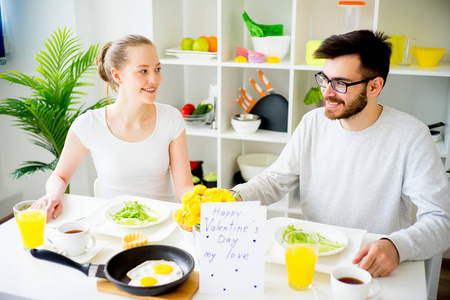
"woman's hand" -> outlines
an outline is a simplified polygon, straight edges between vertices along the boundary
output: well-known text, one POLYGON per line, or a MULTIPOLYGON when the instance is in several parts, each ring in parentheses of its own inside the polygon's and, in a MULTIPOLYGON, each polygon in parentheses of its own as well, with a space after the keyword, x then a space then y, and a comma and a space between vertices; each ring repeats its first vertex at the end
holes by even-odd
POLYGON ((47 194, 40 198, 39 201, 45 203, 47 207, 47 222, 57 218, 62 212, 63 208, 62 202, 62 198, 63 194, 54 193, 52 194, 47 194))

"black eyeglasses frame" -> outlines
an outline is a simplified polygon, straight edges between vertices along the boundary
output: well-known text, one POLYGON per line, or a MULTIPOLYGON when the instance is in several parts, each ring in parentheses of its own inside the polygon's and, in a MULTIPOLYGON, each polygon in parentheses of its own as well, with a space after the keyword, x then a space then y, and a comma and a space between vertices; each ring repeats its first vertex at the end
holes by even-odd
POLYGON ((378 77, 378 76, 373 77, 362 80, 357 82, 349 83, 344 82, 340 80, 336 80, 330 79, 323 74, 322 72, 319 72, 315 74, 316 83, 321 87, 324 88, 326 88, 330 83, 334 91, 335 91, 338 93, 343 94, 347 93, 349 85, 350 86, 351 86, 367 82, 374 79, 378 77), (333 83, 334 82, 338 82, 339 84, 343 84, 345 87, 345 92, 338 91, 335 87, 333 83), (324 78, 328 81, 328 84, 325 86, 320 85, 317 78, 320 76, 324 78))

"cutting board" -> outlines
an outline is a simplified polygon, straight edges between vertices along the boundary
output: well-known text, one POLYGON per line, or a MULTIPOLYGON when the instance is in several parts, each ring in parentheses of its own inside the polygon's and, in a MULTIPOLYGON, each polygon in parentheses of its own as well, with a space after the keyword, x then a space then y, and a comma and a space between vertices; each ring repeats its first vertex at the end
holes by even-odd
POLYGON ((276 94, 270 94, 260 98, 249 113, 254 114, 261 116, 261 124, 259 128, 269 130, 283 132, 287 132, 288 108, 288 101, 282 95, 276 94))
POLYGON ((138 296, 130 294, 120 290, 109 281, 105 279, 97 279, 97 287, 98 291, 113 294, 129 297, 140 299, 152 299, 159 300, 163 299, 172 300, 190 300, 197 291, 199 287, 199 272, 194 271, 191 275, 186 282, 173 292, 166 294, 155 296, 138 296))

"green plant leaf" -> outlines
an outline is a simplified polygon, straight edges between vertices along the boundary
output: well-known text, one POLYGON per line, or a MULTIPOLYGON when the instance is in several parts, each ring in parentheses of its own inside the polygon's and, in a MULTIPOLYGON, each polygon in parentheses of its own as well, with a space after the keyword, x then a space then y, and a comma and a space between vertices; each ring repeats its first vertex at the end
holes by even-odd
POLYGON ((80 80, 84 78, 91 77, 95 70, 94 61, 99 49, 99 45, 91 45, 84 53, 78 37, 73 36, 71 29, 58 28, 44 44, 45 49, 37 53, 34 58, 39 64, 36 70, 38 76, 32 77, 17 71, 10 71, 0 74, 0 78, 12 84, 18 84, 30 88, 31 94, 27 97, 7 98, 0 101, 0 115, 7 115, 13 117, 13 125, 25 131, 30 138, 31 143, 48 151, 55 156, 55 160, 49 164, 31 161, 26 162, 24 166, 13 172, 13 177, 17 178, 34 173, 38 170, 53 169, 61 154, 69 128, 74 120, 87 110, 99 108, 109 104, 105 98, 101 99, 85 110, 84 101, 80 100, 88 93, 77 89, 92 86, 94 84, 80 80))
POLYGON ((304 100, 302 101, 307 105, 313 104, 316 103, 320 103, 322 96, 321 92, 320 87, 312 87, 314 88, 310 88, 310 89, 305 96, 304 100))
POLYGON ((40 170, 41 171, 54 170, 59 159, 55 159, 55 160, 48 164, 42 162, 36 161, 28 161, 23 164, 24 166, 15 170, 11 175, 14 179, 18 179, 22 177, 22 176, 26 176, 26 177, 40 170))

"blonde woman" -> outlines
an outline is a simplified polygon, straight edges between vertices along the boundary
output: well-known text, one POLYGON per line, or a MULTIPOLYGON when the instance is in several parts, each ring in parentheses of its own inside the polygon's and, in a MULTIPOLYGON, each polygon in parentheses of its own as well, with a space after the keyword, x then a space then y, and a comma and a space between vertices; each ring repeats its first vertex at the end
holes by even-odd
POLYGON ((98 176, 98 187, 103 197, 108 198, 120 195, 132 195, 168 201, 175 201, 193 188, 186 142, 186 135, 184 122, 180 112, 172 106, 156 103, 156 95, 162 79, 159 58, 155 47, 149 39, 138 35, 127 35, 116 41, 104 44, 96 60, 100 77, 118 94, 114 103, 100 109, 89 111, 75 120, 68 134, 58 165, 46 183, 46 195, 40 199, 48 203, 48 220, 56 218, 62 211, 62 196, 72 177, 90 150, 98 176))

